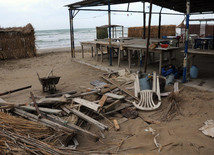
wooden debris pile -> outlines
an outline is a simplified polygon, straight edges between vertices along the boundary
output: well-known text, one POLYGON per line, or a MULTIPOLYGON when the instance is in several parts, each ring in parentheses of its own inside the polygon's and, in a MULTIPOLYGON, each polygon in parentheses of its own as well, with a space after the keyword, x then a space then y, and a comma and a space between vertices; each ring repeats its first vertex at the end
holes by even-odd
MULTIPOLYGON (((95 87, 82 92, 70 91, 71 93, 63 92, 46 96, 35 96, 31 91, 30 94, 31 102, 26 104, 19 104, 9 103, 1 99, 0 102, 0 108, 4 111, 20 117, 15 117, 4 113, 0 113, 1 122, 0 125, 0 133, 1 137, 0 142, 0 150, 5 153, 20 154, 63 154, 61 150, 65 150, 70 153, 77 149, 78 143, 77 135, 83 138, 86 138, 92 141, 97 141, 105 137, 105 132, 113 127, 116 131, 120 131, 120 124, 128 120, 138 117, 138 113, 134 107, 133 109, 133 102, 139 100, 130 89, 134 82, 133 80, 127 81, 116 81, 118 75, 115 73, 105 74, 101 77, 103 81, 97 80, 90 83, 95 87), (119 112, 123 117, 123 119, 117 120, 113 115, 119 112), (91 126, 93 126, 93 130, 89 130, 91 126)), ((172 93, 171 100, 172 105, 166 116, 171 115, 171 109, 179 108, 175 104, 176 100, 172 93)), ((152 123, 153 121, 140 117, 146 122, 152 123)))

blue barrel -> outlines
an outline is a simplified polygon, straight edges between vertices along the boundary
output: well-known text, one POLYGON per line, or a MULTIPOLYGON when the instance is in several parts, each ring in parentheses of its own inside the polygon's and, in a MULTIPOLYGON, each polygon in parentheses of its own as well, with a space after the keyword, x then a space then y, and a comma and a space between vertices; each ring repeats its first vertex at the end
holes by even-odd
POLYGON ((190 77, 194 79, 197 78, 198 78, 198 68, 197 67, 193 65, 190 69, 190 77))

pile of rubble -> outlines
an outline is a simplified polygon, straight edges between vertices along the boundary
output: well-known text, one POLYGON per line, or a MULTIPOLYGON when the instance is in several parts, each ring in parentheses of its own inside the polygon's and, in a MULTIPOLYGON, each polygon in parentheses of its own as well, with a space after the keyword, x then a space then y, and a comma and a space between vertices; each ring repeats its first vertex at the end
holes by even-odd
MULTIPOLYGON (((58 154, 83 153, 76 150, 79 144, 78 142, 77 135, 80 135, 88 138, 93 141, 97 141, 105 137, 104 132, 111 128, 115 128, 116 131, 120 130, 120 124, 128 120, 128 118, 134 118, 138 117, 138 113, 133 105, 133 101, 138 102, 139 98, 134 95, 133 89, 134 77, 125 78, 120 76, 116 72, 101 75, 102 80, 91 81, 91 85, 95 87, 92 89, 85 89, 84 92, 79 92, 73 91, 54 94, 42 97, 40 96, 35 96, 31 91, 30 93, 31 103, 23 104, 17 104, 9 103, 1 98, 0 103, 0 108, 2 112, 0 112, 1 121, 0 126, 0 150, 5 154, 9 153, 16 154, 58 154), (112 118, 111 115, 117 112, 121 112, 119 113, 124 116, 123 119, 117 120, 112 118), (90 131, 89 132, 90 126, 96 127, 96 130, 90 131)), ((153 120, 143 120, 147 122, 153 122, 153 120)))

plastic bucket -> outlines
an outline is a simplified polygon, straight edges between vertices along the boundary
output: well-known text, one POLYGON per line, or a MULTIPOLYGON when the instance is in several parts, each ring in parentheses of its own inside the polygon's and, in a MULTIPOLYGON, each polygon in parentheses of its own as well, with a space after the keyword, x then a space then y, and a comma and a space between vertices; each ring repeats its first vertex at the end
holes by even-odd
POLYGON ((196 66, 192 66, 190 69, 190 77, 194 79, 197 78, 198 78, 198 68, 196 66))

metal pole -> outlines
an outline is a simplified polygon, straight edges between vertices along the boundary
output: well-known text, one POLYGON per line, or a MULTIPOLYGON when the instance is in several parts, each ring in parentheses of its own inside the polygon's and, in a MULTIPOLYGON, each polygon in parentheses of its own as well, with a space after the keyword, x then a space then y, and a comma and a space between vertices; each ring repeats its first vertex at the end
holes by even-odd
POLYGON ((147 70, 148 56, 149 50, 150 36, 151 23, 152 11, 152 0, 150 0, 150 6, 149 17, 148 30, 147 43, 147 47, 145 57, 144 72, 145 74, 147 70))
POLYGON ((73 9, 72 11, 70 7, 69 9, 69 13, 70 27, 70 33, 71 47, 71 57, 74 58, 75 58, 75 52, 74 39, 74 35, 73 20, 74 18, 73 13, 73 9))
POLYGON ((183 82, 187 82, 187 64, 188 52, 188 48, 189 32, 189 25, 190 9, 190 0, 187 0, 186 5, 186 34, 185 39, 186 37, 185 44, 184 57, 183 72, 183 78, 182 82, 185 83, 183 82))
POLYGON ((110 66, 112 66, 112 46, 111 41, 112 43, 111 38, 111 13, 110 0, 108 0, 108 17, 109 31, 109 47, 110 61, 110 66))
POLYGON ((143 28, 144 26, 143 34, 143 38, 146 39, 146 18, 145 5, 145 1, 143 1, 143 28))
POLYGON ((161 13, 163 8, 161 8, 159 15, 159 24, 158 33, 158 37, 160 40, 161 30, 161 13))

